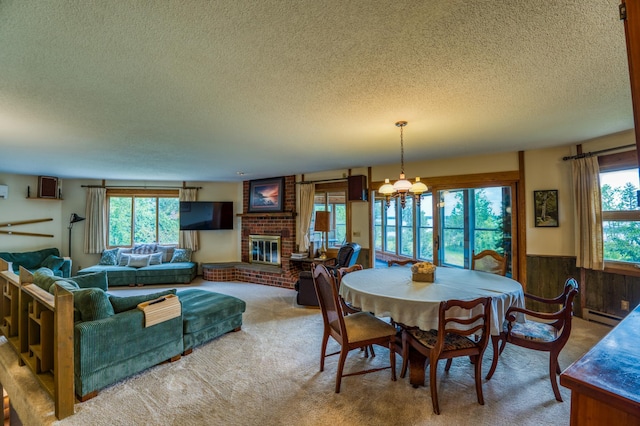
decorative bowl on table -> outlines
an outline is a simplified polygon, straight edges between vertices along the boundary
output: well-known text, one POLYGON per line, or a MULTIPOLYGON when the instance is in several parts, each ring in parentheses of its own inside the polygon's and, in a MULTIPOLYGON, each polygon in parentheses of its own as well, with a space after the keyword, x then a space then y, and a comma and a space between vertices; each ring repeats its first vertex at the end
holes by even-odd
POLYGON ((412 280, 420 282, 434 282, 435 280, 436 267, 433 263, 429 262, 420 262, 415 264, 411 266, 412 276, 412 280))

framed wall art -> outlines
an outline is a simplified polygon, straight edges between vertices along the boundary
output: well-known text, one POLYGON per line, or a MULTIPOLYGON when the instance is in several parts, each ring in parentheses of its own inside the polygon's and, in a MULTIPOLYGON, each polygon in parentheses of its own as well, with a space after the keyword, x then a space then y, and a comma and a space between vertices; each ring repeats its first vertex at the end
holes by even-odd
POLYGON ((271 212, 282 212, 284 205, 284 176, 277 178, 273 178, 250 181, 249 194, 249 202, 248 213, 271 212))
POLYGON ((534 191, 534 203, 535 211, 534 213, 535 227, 559 227, 558 202, 558 190, 540 190, 538 191, 534 191))

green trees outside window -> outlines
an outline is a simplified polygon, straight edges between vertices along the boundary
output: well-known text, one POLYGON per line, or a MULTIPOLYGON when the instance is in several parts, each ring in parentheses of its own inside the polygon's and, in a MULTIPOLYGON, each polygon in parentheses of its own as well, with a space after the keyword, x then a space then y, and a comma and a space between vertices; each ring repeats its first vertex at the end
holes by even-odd
POLYGON ((600 173, 603 219, 603 235, 604 259, 609 261, 640 262, 640 212, 637 199, 638 181, 638 168, 600 173))
POLYGON ((511 187, 507 186, 478 188, 464 188, 438 191, 435 197, 431 194, 423 195, 419 208, 409 197, 403 210, 393 198, 388 208, 383 199, 377 199, 374 204, 374 246, 377 251, 422 260, 433 260, 436 255, 441 265, 470 268, 472 252, 488 249, 511 255, 511 187), (439 229, 434 229, 434 199, 438 200, 435 212, 439 215, 439 229), (439 247, 434 249, 434 232, 440 242, 439 247))
POLYGON ((164 244, 177 244, 179 235, 179 202, 178 197, 167 197, 136 195, 128 196, 108 196, 109 211, 108 224, 108 246, 130 246, 134 243, 149 243, 156 242, 164 244))

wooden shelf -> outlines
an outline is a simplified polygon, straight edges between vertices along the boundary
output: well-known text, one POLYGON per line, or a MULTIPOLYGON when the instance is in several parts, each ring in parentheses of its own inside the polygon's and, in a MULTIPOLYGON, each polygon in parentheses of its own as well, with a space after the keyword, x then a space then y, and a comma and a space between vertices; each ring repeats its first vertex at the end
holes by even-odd
POLYGON ((59 201, 64 200, 61 198, 57 198, 59 197, 54 198, 48 197, 24 197, 28 200, 44 200, 59 201))

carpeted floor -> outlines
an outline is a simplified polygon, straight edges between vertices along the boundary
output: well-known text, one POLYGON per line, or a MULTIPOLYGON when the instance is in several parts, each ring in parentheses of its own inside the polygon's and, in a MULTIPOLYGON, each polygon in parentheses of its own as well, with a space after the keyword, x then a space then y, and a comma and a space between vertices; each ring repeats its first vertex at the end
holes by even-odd
MULTIPOLYGON (((319 373, 320 340, 323 331, 320 310, 295 306, 295 291, 253 284, 208 282, 198 279, 191 284, 200 288, 240 297, 248 303, 242 331, 228 334, 195 349, 193 353, 176 362, 159 365, 101 391, 96 398, 75 405, 76 415, 57 422, 53 415, 53 402, 40 388, 28 369, 17 365, 17 356, 2 337, 0 344, 0 380, 9 392, 14 406, 25 425, 262 425, 465 425, 569 425, 570 390, 560 387, 565 403, 555 401, 548 378, 548 358, 546 354, 509 346, 504 351, 494 377, 483 384, 485 406, 480 406, 476 400, 472 368, 467 359, 456 359, 449 373, 444 373, 444 361, 439 364, 438 375, 441 415, 433 415, 429 387, 412 388, 405 378, 392 383, 389 370, 343 379, 341 394, 334 393, 337 357, 328 358, 324 373, 319 373)), ((575 318, 571 339, 559 358, 564 369, 607 333, 611 328, 575 318)), ((366 359, 356 350, 347 359, 346 369, 359 369, 365 364, 382 364, 388 362, 388 351, 376 346, 377 357, 366 359)), ((110 292, 120 295, 131 295, 156 290, 165 286, 149 286, 142 288, 115 288, 110 292)), ((489 347, 482 362, 485 375, 493 355, 489 347)))

